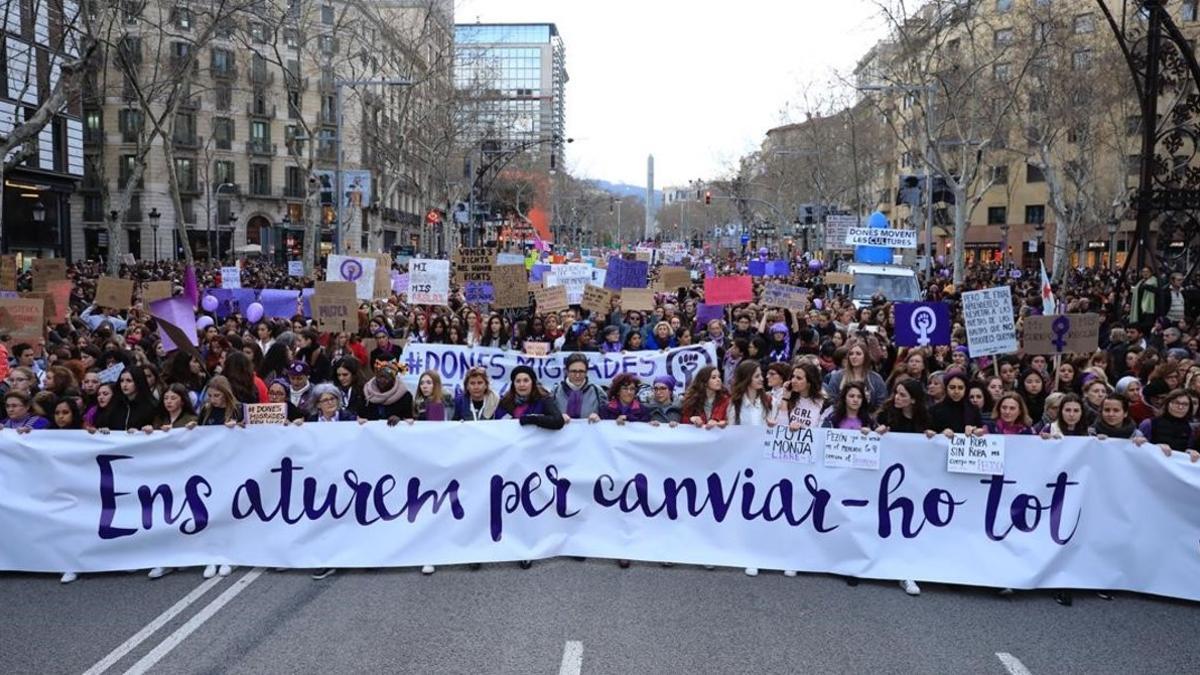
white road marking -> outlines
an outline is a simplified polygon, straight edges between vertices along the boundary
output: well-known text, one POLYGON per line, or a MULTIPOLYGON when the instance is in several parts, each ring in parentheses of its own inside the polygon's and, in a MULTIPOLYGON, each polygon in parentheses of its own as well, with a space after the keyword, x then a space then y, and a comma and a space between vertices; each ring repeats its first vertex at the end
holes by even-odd
POLYGON ((1009 653, 1005 652, 997 652, 995 654, 1010 675, 1032 675, 1031 671, 1016 657, 1009 653))
POLYGON ((223 580, 220 576, 206 580, 120 645, 86 671, 83 675, 99 675, 104 672, 195 602, 208 591, 223 580))
POLYGON ((256 567, 249 571, 235 582, 220 595, 176 630, 126 671, 124 675, 142 675, 155 665, 240 593, 264 572, 264 568, 256 567))
POLYGON ((580 675, 582 663, 583 649, 582 642, 570 640, 565 642, 559 675, 580 675))

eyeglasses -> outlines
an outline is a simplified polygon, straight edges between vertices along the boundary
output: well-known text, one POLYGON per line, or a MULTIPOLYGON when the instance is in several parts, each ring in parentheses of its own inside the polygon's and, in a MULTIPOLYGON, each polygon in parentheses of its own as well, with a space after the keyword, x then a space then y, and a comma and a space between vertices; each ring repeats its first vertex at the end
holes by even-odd
POLYGON ((654 385, 653 388, 655 390, 669 390, 670 388, 665 385, 654 385))
POLYGON ((334 397, 330 396, 322 396, 318 401, 318 403, 325 403, 330 402, 337 403, 338 399, 334 397))
POLYGON ((569 375, 570 374, 586 374, 588 370, 584 369, 575 369, 573 368, 568 370, 569 375))
POLYGON ((1182 399, 1177 399, 1170 402, 1169 405, 1174 406, 1181 407, 1185 407, 1190 406, 1190 401, 1182 399))
POLYGON ((624 385, 620 388, 623 390, 635 390, 637 389, 637 385, 632 383, 629 383, 624 385))

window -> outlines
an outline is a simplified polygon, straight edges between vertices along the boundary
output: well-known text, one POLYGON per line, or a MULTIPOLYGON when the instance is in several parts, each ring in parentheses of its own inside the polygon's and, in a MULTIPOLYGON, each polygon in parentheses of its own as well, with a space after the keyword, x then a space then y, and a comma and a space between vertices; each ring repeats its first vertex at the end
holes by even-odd
POLYGON ((1083 14, 1075 17, 1073 23, 1073 32, 1076 34, 1086 34, 1094 32, 1095 26, 1093 15, 1089 14, 1083 14))
POLYGON ((332 5, 324 4, 321 7, 321 18, 322 24, 332 26, 335 20, 334 12, 334 8, 332 5))
POLYGON ((1131 115, 1126 118, 1125 125, 1127 135, 1138 135, 1141 131, 1141 115, 1131 115))
POLYGON ((1012 44, 1013 40, 1013 29, 1006 29, 995 30, 993 42, 994 47, 1003 47, 1012 44))
POLYGON ((217 149, 224 150, 230 150, 234 134, 233 120, 229 118, 218 117, 214 117, 212 121, 212 134, 217 149))
POLYGON ((1091 63, 1091 50, 1085 49, 1077 50, 1072 54, 1072 70, 1083 70, 1089 68, 1091 63))
POLYGON ((260 120, 254 120, 250 122, 251 139, 256 142, 266 143, 270 141, 270 126, 268 122, 260 120))
POLYGON ((1026 183, 1040 183, 1045 182, 1045 177, 1042 169, 1032 164, 1027 164, 1026 167, 1027 171, 1026 178, 1026 183))
POLYGON ((299 91, 289 90, 287 95, 288 103, 288 115, 289 119, 301 119, 301 95, 299 91))
POLYGON ((1136 176, 1140 174, 1141 162, 1141 156, 1138 154, 1135 154, 1127 156, 1127 175, 1136 176))
POLYGON ((124 0, 121 4, 122 15, 125 23, 131 25, 136 24, 144 9, 146 3, 142 0, 124 0))
POLYGON ((335 156, 335 132, 331 129, 321 129, 318 133, 318 153, 322 158, 331 159, 335 156))
POLYGON ((196 192, 196 177, 194 161, 192 158, 175 158, 175 168, 177 181, 181 191, 196 192))
POLYGON ((1047 107, 1047 96, 1045 92, 1035 91, 1029 94, 1028 104, 1030 112, 1044 112, 1047 107))
POLYGON ((84 200, 84 205, 83 220, 91 222, 101 222, 105 220, 103 213, 103 200, 101 195, 85 195, 84 200))
POLYGON ((250 190, 253 195, 270 195, 270 166, 266 164, 251 164, 249 168, 250 184, 250 190))
POLYGON ((137 142, 143 127, 143 118, 140 110, 131 109, 119 110, 119 128, 122 134, 122 142, 131 143, 137 142))
POLYGON ((993 65, 993 76, 998 81, 1009 81, 1011 74, 1011 64, 1007 63, 998 63, 993 65))
POLYGON ((992 179, 993 184, 1003 185, 1008 183, 1008 166, 1004 165, 1000 165, 991 167, 992 179))
POLYGON ((211 54, 211 70, 214 76, 228 76, 233 74, 234 70, 234 55, 232 51, 220 48, 213 48, 211 54))
POLYGON ((1184 22, 1195 22, 1198 18, 1198 4, 1197 0, 1183 0, 1181 8, 1181 17, 1184 22))
MULTIPOLYGON (((122 189, 132 175, 137 164, 137 160, 135 155, 121 155, 119 162, 119 173, 118 177, 119 183, 119 189, 122 189)), ((141 189, 144 185, 144 176, 139 180, 136 188, 141 189)))
POLYGON ((174 139, 177 144, 190 145, 196 145, 197 141, 196 128, 196 116, 191 113, 178 113, 174 125, 174 139))
POLYGON ((1045 206, 1040 204, 1038 205, 1027 205, 1025 208, 1025 219, 1027 224, 1044 224, 1045 220, 1045 206))
POLYGON ((251 78, 252 82, 259 83, 265 82, 267 78, 267 62, 264 56, 255 52, 252 56, 251 67, 251 78))
POLYGON ((1012 0, 996 0, 995 7, 997 12, 1006 12, 1012 9, 1012 0))
POLYGON ((285 168, 285 196, 296 198, 304 198, 305 183, 303 173, 299 167, 291 166, 285 168))
POLYGON ((121 40, 119 50, 119 57, 129 66, 136 66, 141 64, 142 58, 142 45, 140 37, 130 36, 124 36, 121 40))
POLYGON ((324 124, 333 124, 336 120, 336 97, 328 95, 321 98, 321 122, 324 124))
POLYGON ((232 184, 236 183, 235 165, 233 161, 225 160, 215 160, 213 166, 213 185, 232 184))
POLYGON ((331 35, 321 35, 319 38, 319 46, 322 53, 327 55, 335 53, 337 49, 337 40, 331 35))
POLYGON ((103 142, 104 131, 103 128, 103 118, 100 110, 87 110, 84 114, 84 142, 95 143, 103 142))
POLYGON ((298 30, 289 28, 284 30, 283 35, 286 47, 291 48, 297 48, 299 43, 298 30))
POLYGON ((1038 21, 1034 23, 1033 37, 1035 42, 1038 43, 1048 41, 1051 36, 1051 24, 1047 21, 1038 21))
POLYGON ((987 211, 987 224, 992 225, 1002 225, 1006 223, 1006 207, 1002 206, 997 207, 989 207, 987 211))
POLYGON ((172 9, 173 15, 173 22, 178 30, 191 30, 193 19, 190 9, 186 7, 176 7, 172 9))
POLYGON ((194 199, 186 197, 182 197, 180 201, 183 220, 184 224, 196 224, 196 211, 194 207, 194 199))
POLYGON ((265 43, 267 40, 267 30, 265 25, 259 22, 251 22, 248 27, 252 40, 258 43, 265 43))
POLYGON ((214 84, 214 101, 216 110, 227 111, 231 108, 232 90, 232 86, 227 82, 218 82, 214 84))

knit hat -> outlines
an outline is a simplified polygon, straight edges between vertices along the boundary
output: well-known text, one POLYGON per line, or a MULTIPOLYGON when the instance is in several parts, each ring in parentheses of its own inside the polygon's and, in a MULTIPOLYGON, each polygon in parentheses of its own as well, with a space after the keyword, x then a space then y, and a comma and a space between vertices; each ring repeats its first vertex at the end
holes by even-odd
POLYGON ((307 363, 302 360, 296 360, 287 366, 286 371, 289 376, 305 376, 309 374, 309 368, 307 363))
POLYGON ((1121 378, 1118 381, 1115 389, 1117 394, 1124 395, 1128 388, 1131 384, 1138 381, 1137 377, 1129 375, 1121 378))
POLYGON ((770 327, 770 333, 782 333, 786 335, 790 332, 788 328, 785 324, 781 322, 777 322, 770 327))
POLYGON ((674 377, 667 375, 662 375, 653 380, 653 385, 664 385, 673 390, 676 388, 677 382, 674 377))
POLYGON ((510 382, 515 382, 515 378, 520 374, 525 374, 529 376, 535 385, 537 382, 537 377, 535 371, 530 366, 524 365, 520 365, 513 369, 510 375, 510 382))

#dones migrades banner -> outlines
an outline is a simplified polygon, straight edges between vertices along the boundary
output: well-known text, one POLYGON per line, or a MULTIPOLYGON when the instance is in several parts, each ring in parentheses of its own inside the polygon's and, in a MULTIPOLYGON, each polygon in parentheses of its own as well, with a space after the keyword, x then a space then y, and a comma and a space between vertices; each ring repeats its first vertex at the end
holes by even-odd
MULTIPOLYGON (((1000 476, 948 472, 949 440, 896 433, 857 446, 846 432, 743 427, 713 430, 572 422, 556 433, 504 421, 387 426, 382 423, 176 430, 165 433, 95 436, 73 431, 0 434, 0 570, 85 572, 220 563, 301 568, 410 566, 520 560, 569 555, 837 573, 869 578, 922 580, 996 587, 1116 589, 1200 600, 1200 510, 1193 507, 1200 490, 1200 465, 1125 441, 1070 438, 1054 441, 1012 436, 986 444, 1000 476)), ((969 454, 950 463, 970 464, 969 454)))

